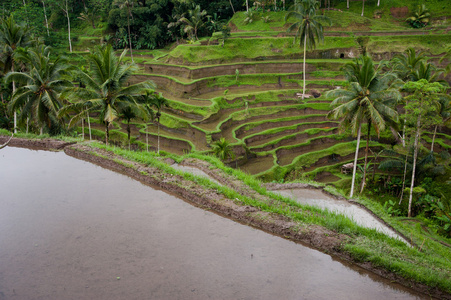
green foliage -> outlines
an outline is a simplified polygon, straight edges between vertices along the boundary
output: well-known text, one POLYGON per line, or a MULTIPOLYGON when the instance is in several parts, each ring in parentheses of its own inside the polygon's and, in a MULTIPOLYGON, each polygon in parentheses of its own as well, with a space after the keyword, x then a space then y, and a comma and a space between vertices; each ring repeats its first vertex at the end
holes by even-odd
POLYGON ((417 6, 417 9, 412 16, 406 19, 406 22, 408 22, 412 28, 420 28, 424 27, 429 23, 429 19, 430 15, 429 11, 424 4, 417 6))

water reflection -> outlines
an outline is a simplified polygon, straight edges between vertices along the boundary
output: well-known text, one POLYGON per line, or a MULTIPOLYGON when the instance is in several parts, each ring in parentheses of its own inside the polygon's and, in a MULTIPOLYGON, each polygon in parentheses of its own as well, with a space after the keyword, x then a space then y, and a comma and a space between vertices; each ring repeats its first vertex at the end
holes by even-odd
POLYGON ((0 295, 0 299, 363 299, 421 299, 421 297, 368 273, 334 260, 325 254, 218 216, 190 205, 177 198, 139 183, 127 177, 69 157, 64 154, 5 147, 0 153, 0 295))

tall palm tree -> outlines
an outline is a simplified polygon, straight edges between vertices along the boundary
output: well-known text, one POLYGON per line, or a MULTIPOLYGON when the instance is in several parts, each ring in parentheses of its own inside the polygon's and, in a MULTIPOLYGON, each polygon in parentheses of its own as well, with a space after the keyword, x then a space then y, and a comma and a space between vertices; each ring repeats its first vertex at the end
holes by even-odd
POLYGON ((121 103, 136 105, 137 103, 136 98, 143 94, 146 89, 154 88, 154 84, 149 81, 141 82, 136 84, 128 85, 128 82, 133 73, 139 68, 134 64, 123 63, 126 53, 125 49, 118 58, 110 45, 106 46, 98 46, 91 50, 87 57, 87 61, 90 68, 90 72, 78 71, 78 78, 83 83, 83 87, 78 87, 71 90, 67 95, 72 99, 73 104, 67 106, 59 112, 62 115, 72 110, 80 111, 79 113, 73 116, 69 125, 72 125, 86 114, 86 110, 93 111, 99 111, 101 120, 105 123, 105 143, 109 144, 109 126, 118 116, 118 110, 121 103))
POLYGON ((157 148, 157 152, 159 155, 160 147, 160 127, 161 109, 164 107, 170 106, 167 100, 161 95, 157 93, 153 93, 153 96, 151 102, 152 105, 157 111, 155 115, 155 118, 157 122, 158 130, 157 138, 158 138, 157 148))
POLYGON ((57 123, 57 112, 63 105, 60 98, 60 94, 64 89, 72 86, 71 82, 68 78, 71 69, 66 59, 59 56, 53 60, 50 55, 50 47, 41 45, 40 47, 16 52, 15 58, 24 62, 28 65, 30 70, 27 72, 11 72, 6 75, 5 79, 8 83, 14 81, 22 84, 15 92, 9 105, 10 110, 15 111, 21 108, 21 120, 28 118, 33 119, 41 129, 41 135, 45 126, 52 130, 52 124, 57 123))
MULTIPOLYGON (((15 71, 15 65, 14 52, 20 47, 26 48, 32 44, 30 28, 28 26, 16 23, 13 17, 11 16, 8 18, 0 20, 0 55, 4 57, 5 73, 9 71, 15 71)), ((14 133, 17 133, 17 114, 14 110, 14 133)), ((16 88, 14 80, 12 83, 12 87, 14 92, 16 88)))
MULTIPOLYGON (((352 197, 354 192, 356 170, 360 145, 360 139, 362 123, 366 121, 369 127, 372 126, 378 134, 385 129, 387 120, 398 122, 398 115, 394 107, 397 100, 401 97, 399 91, 391 85, 391 81, 396 77, 392 74, 382 74, 382 69, 385 64, 381 63, 376 67, 370 57, 366 56, 361 56, 344 67, 346 77, 350 84, 346 89, 333 90, 326 93, 326 97, 332 97, 336 99, 331 103, 332 110, 328 115, 329 118, 338 119, 342 118, 341 127, 346 128, 350 127, 353 134, 357 134, 357 142, 354 162, 350 197, 352 197)), ((369 136, 370 132, 368 129, 367 143, 365 153, 365 161, 363 182, 365 182, 366 170, 366 166, 369 148, 369 136)))
POLYGON ((415 79, 415 73, 421 63, 427 59, 424 52, 420 51, 416 52, 414 48, 410 47, 403 52, 405 53, 395 55, 392 61, 392 66, 394 71, 398 76, 398 77, 404 81, 413 80, 415 79))
POLYGON ((154 91, 152 90, 148 90, 138 99, 140 104, 144 109, 145 114, 145 118, 144 118, 146 129, 145 127, 146 135, 146 149, 148 153, 149 151, 148 128, 148 122, 149 120, 154 121, 155 117, 154 110, 153 112, 154 91))
POLYGON ((299 39, 300 46, 303 46, 304 50, 303 65, 303 91, 302 98, 303 100, 305 95, 306 79, 305 65, 306 57, 306 49, 312 50, 316 48, 317 42, 324 42, 323 27, 322 23, 330 25, 331 23, 330 19, 323 15, 317 15, 316 13, 319 8, 320 2, 316 0, 296 0, 291 11, 286 14, 285 21, 286 21, 293 17, 297 20, 288 29, 289 32, 296 31, 296 38, 299 39))
POLYGON ((114 0, 113 5, 115 5, 122 9, 126 8, 127 12, 127 21, 128 31, 129 45, 132 62, 134 62, 133 57, 132 47, 131 38, 130 22, 130 18, 132 15, 131 9, 132 9, 135 3, 135 1, 133 0, 114 0))

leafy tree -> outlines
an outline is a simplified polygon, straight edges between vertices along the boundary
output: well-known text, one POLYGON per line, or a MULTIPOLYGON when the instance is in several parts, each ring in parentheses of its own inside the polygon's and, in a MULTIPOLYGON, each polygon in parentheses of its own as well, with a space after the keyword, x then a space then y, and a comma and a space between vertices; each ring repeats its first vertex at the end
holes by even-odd
POLYGON ((229 142, 223 137, 221 137, 220 140, 214 142, 212 146, 213 153, 214 153, 216 157, 217 157, 223 161, 225 161, 230 158, 231 159, 235 158, 235 154, 229 142))
POLYGON ((84 87, 73 88, 68 94, 74 103, 65 107, 59 114, 64 114, 74 109, 80 112, 71 118, 70 126, 83 117, 87 110, 92 111, 99 111, 101 120, 105 123, 105 139, 107 145, 109 141, 109 127, 113 120, 119 116, 118 110, 121 105, 129 104, 133 105, 137 104, 136 98, 143 94, 145 90, 153 87, 153 83, 148 81, 138 83, 132 85, 128 85, 128 81, 137 68, 135 64, 123 63, 126 53, 125 49, 118 58, 110 45, 100 47, 95 47, 86 58, 90 68, 90 73, 78 70, 78 76, 84 87))
MULTIPOLYGON (((394 107, 395 102, 400 96, 399 91, 391 84, 394 78, 393 74, 383 74, 382 69, 386 63, 381 63, 376 67, 370 57, 366 56, 362 56, 347 64, 344 69, 346 77, 350 84, 346 89, 339 89, 330 91, 326 93, 326 97, 331 97, 335 98, 331 104, 332 110, 328 115, 329 118, 338 119, 342 118, 341 125, 342 128, 351 128, 351 132, 357 135, 357 142, 354 162, 350 197, 353 196, 360 141, 362 123, 366 121, 369 129, 372 126, 378 134, 385 129, 387 122, 393 123, 398 121, 398 115, 394 107)), ((366 175, 370 133, 368 129, 367 141, 365 156, 364 174, 361 192, 363 189, 366 175)))
POLYGON ((293 17, 297 20, 288 29, 289 32, 296 31, 296 38, 299 39, 300 45, 304 47, 303 70, 303 91, 302 98, 303 100, 305 95, 306 77, 305 67, 306 55, 306 49, 313 50, 316 46, 317 41, 322 42, 324 41, 322 21, 323 22, 330 25, 331 23, 330 19, 325 16, 316 14, 319 7, 319 1, 315 0, 296 0, 292 11, 288 12, 285 17, 285 21, 286 21, 293 17))
POLYGON ((409 98, 409 102, 406 106, 406 113, 409 121, 414 122, 414 129, 415 129, 413 166, 411 184, 409 198, 408 217, 411 217, 411 211, 414 187, 415 185, 415 171, 419 149, 419 142, 422 131, 424 127, 428 127, 432 124, 437 123, 437 113, 440 109, 440 105, 438 102, 438 94, 443 93, 445 88, 440 84, 436 82, 432 83, 428 82, 425 78, 418 81, 410 81, 404 85, 403 89, 411 94, 406 98, 409 98))
MULTIPOLYGON (((20 47, 26 47, 32 44, 31 36, 29 27, 25 25, 16 23, 13 17, 11 16, 7 18, 0 20, 0 50, 1 48, 0 56, 2 57, 5 73, 9 71, 14 72, 16 63, 14 56, 15 51, 20 47)), ((17 133, 17 115, 14 110, 14 132, 17 133)), ((16 88, 14 80, 12 81, 12 90, 14 94, 16 88)))
POLYGON ((29 67, 29 72, 11 72, 7 74, 5 78, 6 82, 16 81, 22 85, 14 93, 11 101, 9 105, 11 111, 15 111, 21 108, 21 120, 28 118, 33 119, 41 129, 41 135, 43 132, 43 128, 46 127, 52 132, 52 126, 57 123, 57 112, 63 105, 59 96, 64 89, 72 86, 72 83, 67 79, 70 72, 70 68, 66 59, 59 56, 53 60, 50 55, 50 47, 42 46, 21 51, 16 53, 15 56, 18 60, 24 61, 29 67))

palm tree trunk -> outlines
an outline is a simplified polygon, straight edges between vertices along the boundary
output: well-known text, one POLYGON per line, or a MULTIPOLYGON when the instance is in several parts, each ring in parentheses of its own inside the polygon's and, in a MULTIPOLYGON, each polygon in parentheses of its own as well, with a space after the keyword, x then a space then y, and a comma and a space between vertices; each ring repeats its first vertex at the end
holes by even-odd
POLYGON ((350 197, 351 199, 353 197, 355 182, 356 172, 358 157, 359 150, 360 144, 361 125, 361 123, 360 122, 357 135, 357 142, 355 156, 353 168, 352 182, 351 186, 350 197))
POLYGON ((362 0, 362 11, 361 15, 363 18, 364 14, 364 8, 365 0, 362 0))
POLYGON ((246 10, 248 13, 249 9, 249 0, 246 0, 246 10))
POLYGON ((129 152, 131 148, 130 145, 131 137, 130 128, 130 124, 128 120, 127 124, 127 128, 128 140, 129 152))
POLYGON ((29 118, 27 117, 26 133, 27 135, 29 132, 29 118))
POLYGON ((44 14, 46 27, 47 33, 48 37, 49 35, 49 30, 48 21, 47 17, 45 4, 44 0, 41 0, 41 1, 43 5, 44 14))
POLYGON ((148 125, 146 122, 146 146, 147 152, 149 152, 149 148, 148 133, 148 125))
POLYGON ((235 11, 231 0, 229 0, 229 2, 231 6, 233 12, 235 15, 235 11))
POLYGON ((71 35, 71 30, 69 14, 68 9, 68 3, 67 3, 68 1, 66 0, 66 10, 64 11, 66 14, 67 19, 68 23, 68 36, 70 51, 72 53, 71 35))
POLYGON ((416 164, 418 152, 418 147, 420 132, 421 118, 420 114, 417 118, 417 128, 415 137, 414 148, 414 153, 412 171, 412 175, 410 191, 409 199, 408 212, 408 217, 411 217, 411 209, 413 196, 413 192, 415 177, 416 164))
POLYGON ((429 151, 433 152, 434 145, 436 136, 437 130, 438 125, 436 125, 434 131, 433 137, 431 145, 431 150, 429 151))
POLYGON ((347 0, 347 9, 349 9, 349 2, 351 1, 347 0))
POLYGON ((157 154, 159 154, 160 148, 160 123, 158 119, 158 143, 157 150, 157 154))
POLYGON ((82 117, 82 140, 84 141, 85 136, 84 129, 84 120, 82 117))
MULTIPOLYGON (((305 72, 306 68, 305 66, 306 62, 306 45, 307 35, 305 35, 304 40, 304 49, 303 66, 303 89, 302 100, 304 100, 305 94, 306 80, 306 76, 305 72)), ((308 30, 309 29, 305 30, 308 31, 308 30)))
POLYGON ((89 116, 88 111, 87 114, 87 118, 89 130, 89 136, 91 142, 92 139, 91 128, 89 116))
POLYGON ((366 177, 367 165, 369 148, 369 144, 371 127, 371 123, 369 122, 368 122, 367 141, 366 140, 365 156, 364 163, 363 176, 361 186, 360 195, 363 191, 366 183, 366 177))
POLYGON ((127 9, 128 15, 127 13, 128 29, 129 45, 131 58, 132 60, 132 62, 134 62, 133 58, 132 47, 131 39, 130 22, 130 9, 127 5, 128 11, 127 9))
POLYGON ((379 8, 380 4, 380 0, 378 0, 377 5, 379 8))
POLYGON ((106 121, 106 129, 105 133, 106 131, 105 140, 106 138, 105 142, 107 146, 109 142, 109 123, 110 122, 106 121))
MULTIPOLYGON (((17 113, 15 109, 14 112, 14 133, 17 133, 17 113)), ((12 81, 12 89, 13 95, 16 89, 15 82, 15 81, 12 81)), ((14 72, 14 63, 13 61, 11 68, 11 72, 14 72)))
POLYGON ((401 204, 403 197, 405 186, 406 177, 407 167, 407 163, 408 153, 407 151, 405 159, 405 163, 403 177, 403 183, 401 193, 400 200, 398 204, 399 205, 401 204))

